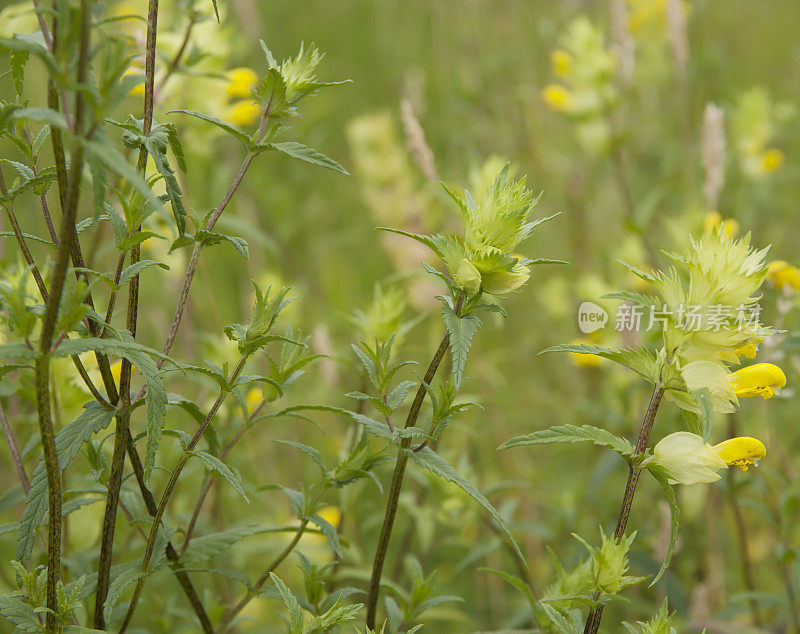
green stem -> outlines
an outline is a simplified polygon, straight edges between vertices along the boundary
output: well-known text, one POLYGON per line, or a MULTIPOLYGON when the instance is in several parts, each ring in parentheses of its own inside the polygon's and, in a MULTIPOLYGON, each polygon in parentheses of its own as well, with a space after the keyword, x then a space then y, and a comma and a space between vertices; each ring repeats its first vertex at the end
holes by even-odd
MULTIPOLYGON (((631 464, 621 507, 615 532, 615 540, 618 544, 624 536, 631 510, 636 488, 641 472, 641 467, 631 464)), ((643 454, 647 448, 657 412, 664 394, 665 388, 658 383, 654 389, 638 438, 636 448, 636 455, 643 454)), ((604 605, 600 605, 589 611, 585 625, 584 634, 597 634, 601 622, 604 605)))
MULTIPOLYGON (((375 629, 377 605, 380 589, 380 582, 398 506, 399 497, 408 460, 408 450, 411 444, 411 438, 405 438, 401 441, 388 499, 383 523, 374 560, 367 602, 367 613, 366 623, 369 629, 375 629)), ((413 427, 416 423, 429 386, 433 380, 440 364, 449 346, 449 334, 445 333, 424 376, 424 382, 420 384, 407 417, 405 428, 413 427)), ((461 293, 458 298, 454 312, 460 317, 464 297, 461 293)))
MULTIPOLYGON (((206 430, 229 393, 228 389, 222 389, 203 422, 187 445, 185 450, 171 474, 166 486, 159 505, 154 516, 142 561, 142 571, 143 575, 138 581, 127 612, 120 629, 120 634, 124 633, 129 626, 142 592, 144 584, 148 576, 150 563, 154 550, 155 542, 165 510, 183 469, 191 456, 192 452, 202 438, 206 430)), ((232 385, 244 367, 248 354, 242 356, 228 379, 228 384, 232 385)))
MULTIPOLYGON (((131 363, 127 358, 122 358, 119 393, 120 399, 112 461, 109 478, 102 533, 95 601, 94 625, 95 629, 105 629, 104 606, 109 586, 116 517, 125 462, 126 445, 129 434, 131 412, 130 395, 131 363)), ((152 124, 158 7, 158 0, 150 0, 148 7, 148 25, 146 46, 144 112, 142 129, 143 135, 149 135, 152 124)), ((137 275, 130 281, 126 326, 135 339, 137 326, 139 289, 139 276, 137 275)), ((139 152, 137 168, 140 174, 144 176, 147 160, 147 152, 143 144, 139 152)), ((136 244, 131 250, 131 266, 140 260, 140 247, 136 244)))

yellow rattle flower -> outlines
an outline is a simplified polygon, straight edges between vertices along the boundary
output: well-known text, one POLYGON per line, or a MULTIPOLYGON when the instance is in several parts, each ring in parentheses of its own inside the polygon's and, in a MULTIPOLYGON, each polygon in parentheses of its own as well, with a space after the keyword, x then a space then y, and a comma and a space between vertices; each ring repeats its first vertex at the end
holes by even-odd
POLYGON ((782 288, 789 286, 794 289, 800 289, 800 269, 791 265, 787 262, 782 260, 777 260, 769 263, 767 269, 767 274, 766 279, 771 282, 775 288, 782 288))
POLYGON ((729 377, 730 383, 736 396, 741 398, 746 397, 760 396, 765 399, 769 399, 777 393, 786 385, 786 378, 784 372, 776 365, 769 363, 761 363, 748 366, 734 372, 729 377))
POLYGON ((541 94, 543 99, 552 110, 556 112, 565 112, 569 110, 572 105, 573 101, 571 92, 564 86, 557 84, 550 84, 543 89, 541 94))
POLYGON ((229 82, 226 88, 226 93, 229 98, 245 98, 249 97, 258 81, 258 76, 252 69, 245 67, 239 67, 231 70, 226 73, 229 82))

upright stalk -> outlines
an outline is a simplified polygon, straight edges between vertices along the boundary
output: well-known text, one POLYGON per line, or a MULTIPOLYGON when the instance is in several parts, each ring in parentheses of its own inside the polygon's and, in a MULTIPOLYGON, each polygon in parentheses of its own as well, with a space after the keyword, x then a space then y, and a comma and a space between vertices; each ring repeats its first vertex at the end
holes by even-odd
MULTIPOLYGON (((153 519, 142 561, 142 576, 138 581, 131 601, 120 630, 120 634, 124 633, 129 626, 149 572, 150 563, 154 550, 155 542, 167 504, 177 484, 180 474, 191 456, 192 452, 202 438, 206 430, 229 393, 228 389, 223 389, 209 411, 205 419, 187 445, 185 450, 171 474, 153 519)), ((239 361, 228 379, 229 384, 233 384, 244 367, 248 356, 243 354, 239 361)))
MULTIPOLYGON (((624 535, 630 514, 636 488, 641 472, 641 466, 631 464, 617 524, 614 535, 616 543, 620 543, 624 535)), ((636 445, 636 454, 641 455, 647 448, 656 415, 665 391, 662 385, 656 384, 643 421, 636 445)), ((597 634, 602 617, 604 606, 600 605, 589 611, 585 625, 584 634, 597 634)))
MULTIPOLYGON (((108 591, 114 538, 115 523, 124 468, 126 448, 129 434, 131 411, 130 394, 131 362, 124 357, 121 366, 117 423, 112 461, 107 490, 107 495, 102 534, 95 602, 94 625, 95 629, 105 629, 104 606, 108 591)), ((142 135, 148 135, 151 129, 153 114, 154 82, 157 30, 158 0, 150 0, 148 8, 148 25, 146 46, 144 112, 142 127, 142 135)), ((137 326, 139 290, 139 276, 137 275, 130 281, 126 327, 135 339, 137 326)), ((137 167, 140 174, 144 176, 147 160, 147 152, 144 145, 140 148, 137 167)), ((137 243, 131 250, 131 266, 140 260, 140 247, 137 243)))
MULTIPOLYGON (((385 515, 374 560, 367 602, 367 615, 366 624, 371 629, 375 628, 376 617, 381 578, 397 510, 399 497, 408 460, 408 453, 411 443, 411 438, 405 438, 401 441, 388 499, 385 515)), ((449 346, 449 334, 445 333, 424 376, 424 382, 420 384, 406 419, 405 428, 413 427, 417 420, 428 389, 449 346)), ((460 293, 454 311, 460 318, 464 297, 460 293)))
MULTIPOLYGON (((38 355, 35 364, 35 385, 39 426, 48 485, 48 547, 46 597, 46 604, 49 610, 45 622, 47 632, 55 631, 58 610, 57 593, 57 584, 60 574, 61 537, 62 522, 61 501, 61 481, 50 401, 50 371, 51 349, 55 332, 60 302, 66 278, 71 246, 74 234, 83 163, 83 151, 80 143, 75 143, 72 151, 69 180, 63 210, 59 245, 52 271, 50 285, 50 295, 45 304, 38 355)), ((80 0, 80 43, 78 55, 77 84, 82 84, 86 79, 89 56, 90 16, 89 0, 80 0)), ((85 106, 82 92, 76 91, 75 130, 77 136, 82 133, 85 106)))

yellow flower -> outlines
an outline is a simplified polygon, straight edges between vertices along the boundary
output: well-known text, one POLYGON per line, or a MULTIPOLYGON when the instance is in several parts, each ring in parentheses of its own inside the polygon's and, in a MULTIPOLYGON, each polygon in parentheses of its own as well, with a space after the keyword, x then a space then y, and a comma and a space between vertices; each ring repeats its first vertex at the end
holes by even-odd
POLYGON ((565 112, 569 110, 572 105, 573 101, 571 92, 565 86, 557 84, 550 84, 543 89, 541 94, 543 99, 552 110, 556 112, 565 112))
MULTIPOLYGON (((121 372, 122 360, 113 363, 110 367, 111 373, 114 380, 117 385, 119 384, 121 376, 121 372)), ((135 366, 131 366, 131 375, 135 374, 136 370, 135 366)))
POLYGON ((239 67, 231 70, 226 73, 229 82, 226 88, 226 93, 229 98, 245 98, 250 96, 252 91, 259 79, 257 74, 249 68, 245 67, 239 67))
POLYGON ((740 227, 739 223, 734 219, 728 218, 723 220, 722 216, 717 211, 710 211, 704 218, 703 225, 705 234, 708 235, 723 228, 725 237, 732 238, 738 234, 740 227))
POLYGON ((252 124, 259 118, 262 113, 261 107, 256 102, 242 100, 234 103, 228 109, 227 117, 230 122, 242 126, 247 126, 252 124))
POLYGON ((326 506, 318 510, 317 514, 333 526, 338 527, 342 518, 342 512, 337 506, 326 506))
MULTIPOLYGON (((574 364, 578 367, 595 367, 600 366, 602 362, 602 358, 594 354, 571 352, 569 354, 574 364)), ((594 343, 587 339, 577 339, 571 342, 574 345, 579 345, 583 344, 590 345, 594 343)))
POLYGON ((771 172, 780 169, 785 162, 785 157, 782 151, 776 148, 768 148, 761 156, 761 162, 763 169, 767 172, 771 172))
POLYGON ((573 58, 571 54, 561 49, 552 51, 551 56, 551 61, 554 73, 559 76, 562 77, 566 76, 570 71, 573 58))
POLYGON ((766 448, 762 442, 754 438, 748 437, 737 437, 722 442, 712 447, 718 456, 725 462, 727 466, 738 466, 742 471, 747 471, 750 465, 758 466, 758 460, 766 458, 766 448))
POLYGON ((760 363, 745 367, 731 374, 729 378, 732 387, 737 397, 747 397, 760 396, 765 399, 770 398, 780 391, 786 384, 786 377, 782 370, 776 365, 769 363, 760 363))
POLYGON ((249 413, 252 414, 255 410, 261 403, 264 399, 264 394, 262 389, 258 387, 253 387, 248 391, 246 395, 245 400, 247 407, 249 413))
POLYGON ((758 350, 758 345, 763 341, 763 337, 759 337, 756 341, 750 343, 735 350, 734 353, 737 357, 744 357, 749 359, 753 359, 756 357, 758 350))
POLYGON ((654 447, 652 460, 666 469, 671 484, 679 483, 687 485, 701 483, 709 483, 720 479, 719 471, 728 467, 725 462, 715 450, 698 435, 687 432, 676 432, 665 437, 654 447))
POLYGON ((782 260, 776 260, 768 264, 766 279, 772 282, 775 288, 781 288, 789 286, 795 289, 800 289, 800 269, 791 265, 787 262, 782 260))

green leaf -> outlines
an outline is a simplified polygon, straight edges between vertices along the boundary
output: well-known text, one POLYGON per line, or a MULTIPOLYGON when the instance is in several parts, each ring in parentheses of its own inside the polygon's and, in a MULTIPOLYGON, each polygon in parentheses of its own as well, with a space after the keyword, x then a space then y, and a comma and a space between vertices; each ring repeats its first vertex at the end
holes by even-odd
POLYGON ((208 469, 216 472, 221 475, 249 505, 249 500, 246 495, 242 486, 240 477, 227 465, 218 458, 208 453, 201 451, 193 451, 189 454, 201 459, 208 469))
POLYGON ((369 432, 381 438, 393 441, 394 437, 387 425, 386 425, 359 413, 344 409, 331 406, 317 405, 300 405, 284 409, 278 415, 290 414, 297 411, 313 410, 322 411, 327 411, 345 416, 361 425, 369 432))
POLYGON ((274 443, 293 447, 298 449, 307 455, 325 472, 326 468, 322 460, 320 452, 314 448, 299 442, 284 440, 273 440, 274 443))
POLYGON ((346 175, 350 173, 337 162, 317 150, 296 142, 282 142, 265 144, 268 148, 275 149, 292 157, 312 164, 321 166, 346 175))
POLYGON ((44 631, 32 606, 24 602, 20 599, 3 593, 0 597, 0 614, 8 620, 11 624, 15 626, 15 631, 28 632, 42 632, 44 631))
POLYGON ((24 68, 29 56, 29 51, 14 50, 9 53, 9 65, 15 89, 18 96, 22 96, 24 85, 24 68))
POLYGON ((417 464, 421 467, 450 482, 455 484, 481 505, 491 516, 509 539, 510 543, 520 558, 524 563, 524 557, 513 535, 502 517, 483 494, 474 485, 461 475, 444 459, 428 447, 416 452, 405 449, 406 454, 417 464))
POLYGON ((219 532, 192 538, 185 552, 181 556, 181 562, 202 563, 223 552, 249 536, 270 532, 296 531, 298 527, 270 527, 260 524, 250 524, 219 532))
POLYGON ((127 161, 124 155, 107 141, 85 140, 81 141, 85 147, 87 154, 101 162, 108 169, 125 178, 132 187, 149 203, 153 210, 159 210, 163 208, 161 201, 151 190, 147 184, 136 171, 127 161))
POLYGON ((147 482, 155 463, 155 458, 164 425, 167 402, 167 396, 161 374, 152 357, 161 355, 157 351, 132 341, 127 333, 128 340, 88 338, 64 340, 53 353, 56 356, 70 356, 89 351, 96 351, 111 356, 128 359, 145 379, 147 387, 145 398, 147 414, 147 441, 144 464, 145 476, 147 482))
MULTIPOLYGON (((57 434, 55 440, 59 468, 64 471, 92 435, 108 427, 115 414, 115 410, 109 410, 95 401, 84 404, 84 412, 75 420, 63 427, 57 434)), ((37 528, 43 520, 47 506, 48 489, 47 476, 44 462, 40 461, 32 475, 25 506, 19 521, 18 541, 16 559, 25 565, 33 549, 37 528)))
POLYGON ((110 621, 112 610, 123 594, 128 587, 139 580, 145 574, 141 568, 141 563, 138 559, 134 561, 130 561, 115 567, 115 575, 109 585, 107 597, 104 603, 103 608, 104 617, 106 621, 110 621))
POLYGON ((338 534, 336 528, 326 520, 317 514, 312 514, 309 518, 310 522, 320 528, 320 529, 327 539, 335 554, 340 558, 343 556, 338 534))
POLYGON ((224 241, 226 241, 233 245, 240 254, 245 258, 249 258, 249 252, 247 243, 243 238, 236 236, 231 236, 209 231, 204 229, 200 229, 194 239, 202 242, 204 246, 211 246, 219 244, 224 241))
POLYGON ((676 548, 679 526, 679 508, 674 488, 669 483, 669 477, 665 468, 655 463, 648 463, 647 468, 661 486, 670 508, 671 521, 669 541, 663 562, 658 572, 650 584, 650 588, 657 583, 667 570, 676 548))
POLYGON ((571 352, 585 354, 591 354, 605 358, 620 364, 634 371, 652 383, 659 382, 662 368, 658 358, 645 348, 627 348, 623 349, 607 348, 595 345, 577 344, 561 344, 543 350, 540 354, 552 352, 571 352))
POLYGON ((630 459, 636 455, 636 449, 628 440, 619 437, 604 429, 588 425, 577 426, 573 425, 564 425, 549 428, 513 438, 499 447, 500 450, 526 445, 531 445, 555 443, 569 443, 590 442, 596 445, 606 447, 615 451, 625 458, 630 459))
POLYGON ((499 570, 483 567, 477 570, 481 572, 488 572, 497 575, 508 583, 523 595, 534 610, 537 606, 537 601, 530 586, 522 579, 514 575, 499 570))
POLYGON ((291 624, 291 634, 301 634, 303 631, 304 618, 302 609, 299 602, 295 596, 275 573, 270 572, 270 576, 290 614, 291 624))
POLYGON ((481 325, 480 319, 474 315, 467 315, 460 317, 448 306, 444 306, 442 312, 449 336, 452 359, 452 372, 456 389, 460 388, 467 359, 473 337, 481 325))
POLYGON ((249 136, 231 124, 212 116, 196 111, 184 109, 176 109, 168 112, 167 114, 178 113, 183 113, 213 124, 231 135, 248 148, 251 145, 249 136))
POLYGON ((47 108, 33 107, 17 109, 11 117, 15 120, 26 120, 43 122, 47 124, 52 128, 55 127, 69 133, 69 126, 65 117, 62 113, 47 108))
POLYGON ((155 261, 156 260, 145 259, 137 262, 126 267, 122 272, 120 276, 119 283, 120 287, 124 286, 144 270, 152 266, 156 266, 169 271, 169 266, 161 262, 155 261))
POLYGON ((158 172, 163 178, 165 183, 167 196, 169 198, 178 231, 181 236, 185 233, 187 212, 183 203, 183 195, 180 186, 173 170, 170 166, 165 152, 161 148, 152 138, 144 138, 144 146, 150 155, 158 172))

